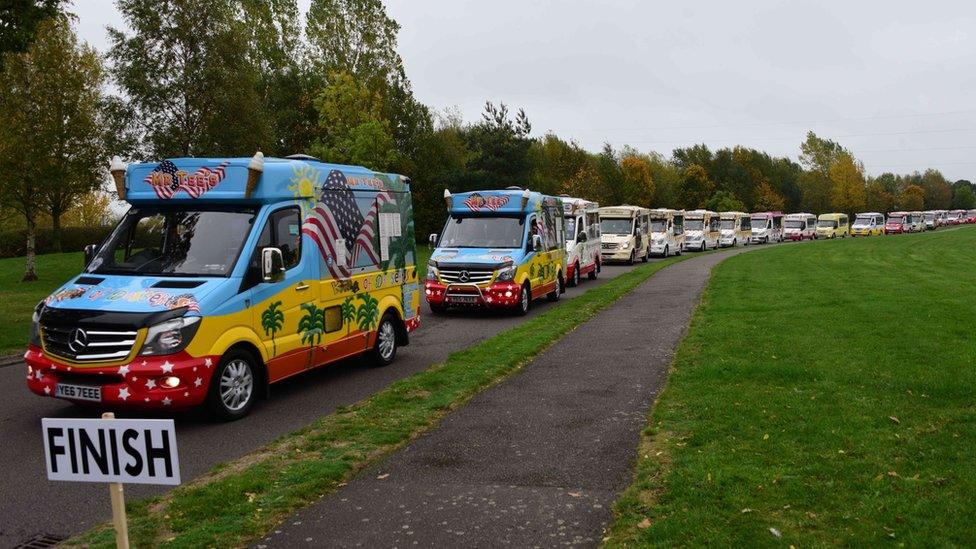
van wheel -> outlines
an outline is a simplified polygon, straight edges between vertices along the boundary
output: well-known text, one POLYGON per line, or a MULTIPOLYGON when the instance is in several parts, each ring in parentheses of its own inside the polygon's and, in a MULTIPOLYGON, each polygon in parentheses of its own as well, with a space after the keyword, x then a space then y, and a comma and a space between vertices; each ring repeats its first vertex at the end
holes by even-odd
POLYGON ((223 355, 214 372, 207 395, 207 405, 211 412, 221 420, 230 421, 240 419, 248 414, 256 397, 257 361, 252 354, 241 349, 233 349, 223 355))
POLYGON ((569 283, 569 287, 575 287, 579 285, 580 279, 580 265, 577 263, 575 263, 573 275, 569 283))
POLYGON ((650 255, 650 247, 648 247, 645 253, 644 255, 643 253, 642 259, 641 259, 643 263, 647 263, 649 259, 650 255))
POLYGON ((588 278, 591 280, 596 280, 600 269, 600 260, 594 260, 594 268, 588 274, 588 278))
POLYGON ((668 245, 666 245, 663 252, 663 257, 665 258, 669 257, 670 254, 668 245))
POLYGON ((700 248, 700 252, 705 252, 707 248, 706 249, 706 244, 704 240, 703 240, 700 248))
POLYGON ((375 345, 370 354, 373 363, 377 366, 385 366, 391 364, 394 360, 398 351, 396 318, 392 314, 388 313, 382 317, 377 329, 375 345))
POLYGON ((527 315, 531 307, 531 293, 529 284, 525 283, 522 287, 520 293, 519 303, 516 311, 519 316, 523 316, 527 315))
POLYGON ((551 302, 555 302, 559 300, 561 294, 565 292, 563 278, 561 272, 557 277, 557 281, 556 288, 551 292, 547 294, 547 299, 551 302))

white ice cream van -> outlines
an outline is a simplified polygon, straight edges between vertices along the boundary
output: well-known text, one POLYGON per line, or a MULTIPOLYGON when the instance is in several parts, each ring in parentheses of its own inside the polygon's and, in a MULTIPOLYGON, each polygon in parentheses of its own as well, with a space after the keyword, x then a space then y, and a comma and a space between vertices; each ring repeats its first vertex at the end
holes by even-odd
POLYGON ((684 211, 661 208, 650 210, 651 242, 650 251, 651 255, 666 257, 670 255, 680 255, 685 241, 684 226, 684 211))
POLYGON ((599 209, 601 235, 601 262, 614 261, 620 261, 632 264, 638 260, 647 261, 650 249, 649 218, 649 209, 640 207, 625 205, 610 207, 603 207, 599 209))
POLYGON ((751 234, 751 226, 749 213, 731 211, 729 212, 720 212, 720 236, 719 243, 720 247, 733 247, 738 244, 747 245, 751 234))
POLYGON ((758 212, 752 213, 750 217, 751 229, 750 243, 763 244, 771 242, 783 242, 783 214, 778 211, 768 211, 766 212, 758 212))
POLYGON ((577 286, 583 275, 595 280, 601 268, 601 237, 599 207, 598 203, 574 197, 561 196, 563 204, 567 255, 567 280, 569 286, 577 286))
POLYGON ((783 233, 785 239, 796 241, 801 241, 805 239, 813 240, 816 238, 817 216, 810 213, 793 213, 785 216, 784 228, 783 233))
POLYGON ((718 213, 707 210, 692 210, 685 213, 685 229, 686 233, 684 250, 693 250, 704 251, 708 248, 719 248, 720 220, 718 213))

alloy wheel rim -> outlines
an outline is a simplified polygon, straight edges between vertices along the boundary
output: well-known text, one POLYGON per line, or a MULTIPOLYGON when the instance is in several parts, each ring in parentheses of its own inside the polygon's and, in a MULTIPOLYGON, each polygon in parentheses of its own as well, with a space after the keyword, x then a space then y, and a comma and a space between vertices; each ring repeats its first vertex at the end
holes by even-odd
POLYGON ((219 386, 221 400, 227 409, 235 412, 244 408, 250 400, 253 392, 254 379, 249 365, 243 359, 237 359, 229 362, 222 373, 219 386))
POLYGON ((395 348, 395 332, 391 322, 385 320, 380 327, 378 335, 378 346, 381 357, 385 360, 389 360, 391 357, 395 348))
POLYGON ((523 311, 527 311, 528 309, 529 293, 527 288, 523 287, 522 291, 521 300, 521 307, 523 311))

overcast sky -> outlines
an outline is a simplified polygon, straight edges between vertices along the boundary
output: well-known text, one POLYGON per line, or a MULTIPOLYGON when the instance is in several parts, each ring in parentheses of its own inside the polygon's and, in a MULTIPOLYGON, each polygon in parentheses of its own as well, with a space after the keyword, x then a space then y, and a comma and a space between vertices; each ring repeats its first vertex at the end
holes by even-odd
MULTIPOLYGON (((949 179, 976 179, 976 1, 905 1, 864 2, 836 1, 650 2, 615 0, 585 1, 579 0, 388 0, 389 14, 400 23, 399 49, 418 99, 437 110, 456 105, 470 122, 479 118, 485 99, 525 108, 537 136, 550 130, 595 152, 605 142, 669 154, 673 148, 703 142, 713 149, 739 144, 795 158, 807 129, 851 147, 871 174, 939 168, 949 179)), ((122 25, 111 0, 74 0, 81 36, 102 51, 106 48, 105 24, 122 25)))

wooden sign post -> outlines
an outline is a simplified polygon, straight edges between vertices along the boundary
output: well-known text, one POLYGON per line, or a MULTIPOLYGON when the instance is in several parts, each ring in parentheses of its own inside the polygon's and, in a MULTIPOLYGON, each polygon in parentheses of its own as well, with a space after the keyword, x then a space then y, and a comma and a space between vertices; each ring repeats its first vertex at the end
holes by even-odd
MULTIPOLYGON (((120 482, 114 482, 109 484, 113 523, 116 534, 116 543, 117 549, 129 549, 129 542, 127 520, 124 497, 124 485, 120 482)), ((114 420, 115 416, 113 412, 107 412, 102 414, 102 419, 109 420, 114 420)))

